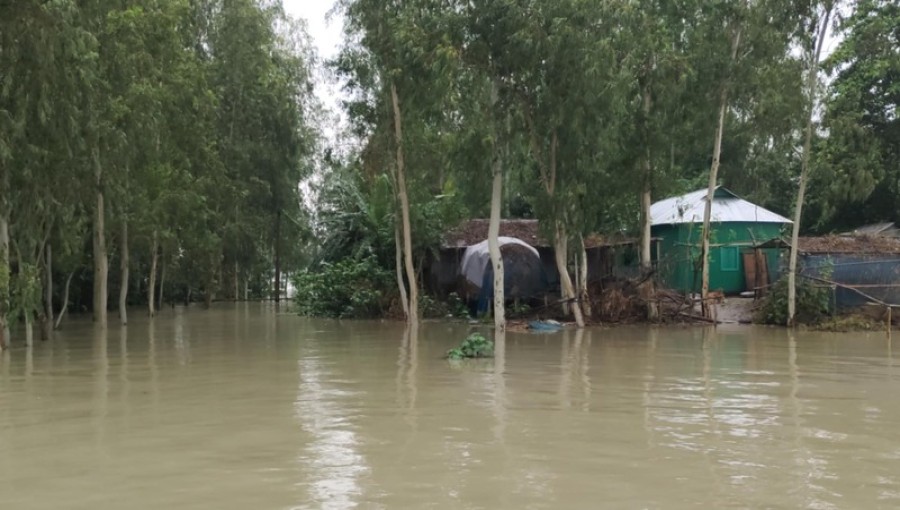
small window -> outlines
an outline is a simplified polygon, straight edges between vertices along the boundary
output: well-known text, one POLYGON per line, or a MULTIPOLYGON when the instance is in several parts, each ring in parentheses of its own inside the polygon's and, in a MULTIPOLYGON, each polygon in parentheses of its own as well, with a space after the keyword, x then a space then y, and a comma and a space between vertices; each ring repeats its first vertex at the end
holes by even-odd
POLYGON ((737 247, 722 247, 720 250, 720 269, 723 271, 739 271, 739 251, 737 247))

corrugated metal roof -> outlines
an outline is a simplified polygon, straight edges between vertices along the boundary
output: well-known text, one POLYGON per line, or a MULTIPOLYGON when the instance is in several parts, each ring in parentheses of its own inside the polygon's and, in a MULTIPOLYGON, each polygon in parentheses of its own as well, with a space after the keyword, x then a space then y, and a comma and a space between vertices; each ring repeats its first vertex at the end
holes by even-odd
MULTIPOLYGON (((790 224, 791 220, 741 198, 721 186, 716 188, 712 204, 711 217, 711 222, 746 222, 790 224)), ((657 225, 691 223, 702 223, 708 189, 702 189, 684 195, 670 198, 652 204, 650 211, 652 225, 657 225)))

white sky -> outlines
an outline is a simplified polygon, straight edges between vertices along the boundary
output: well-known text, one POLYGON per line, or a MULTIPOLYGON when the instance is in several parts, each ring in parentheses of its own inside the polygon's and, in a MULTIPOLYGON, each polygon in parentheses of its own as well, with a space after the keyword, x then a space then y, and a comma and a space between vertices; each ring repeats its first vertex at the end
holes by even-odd
MULTIPOLYGON (((308 32, 321 63, 325 62, 337 56, 342 41, 343 21, 341 15, 328 16, 335 4, 335 0, 282 0, 285 11, 292 17, 306 20, 308 32)), ((339 84, 324 73, 319 72, 316 79, 316 93, 323 105, 332 113, 328 116, 334 118, 334 125, 326 126, 324 130, 327 142, 334 143, 339 133, 339 126, 343 118, 339 103, 341 95, 339 84)))
POLYGON ((342 34, 342 20, 337 17, 332 20, 327 19, 329 11, 333 9, 335 0, 282 0, 286 12, 294 17, 306 19, 308 26, 308 31, 321 56, 326 59, 333 56, 338 52, 342 34))

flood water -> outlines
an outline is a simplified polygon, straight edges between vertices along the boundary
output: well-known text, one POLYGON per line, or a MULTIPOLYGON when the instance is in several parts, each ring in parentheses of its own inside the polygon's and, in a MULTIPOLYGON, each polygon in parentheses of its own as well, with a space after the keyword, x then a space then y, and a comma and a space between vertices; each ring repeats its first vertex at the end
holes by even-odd
POLYGON ((426 323, 413 333, 396 323, 317 321, 274 312, 269 304, 238 304, 206 309, 168 310, 152 322, 134 312, 127 330, 113 325, 105 333, 77 318, 52 341, 0 354, 0 509, 112 509, 131 508, 299 509, 473 509, 900 508, 900 371, 885 333, 825 334, 750 327, 674 328, 627 327, 541 335, 508 333, 498 341, 496 358, 452 364, 441 356, 471 330, 467 324, 426 323))

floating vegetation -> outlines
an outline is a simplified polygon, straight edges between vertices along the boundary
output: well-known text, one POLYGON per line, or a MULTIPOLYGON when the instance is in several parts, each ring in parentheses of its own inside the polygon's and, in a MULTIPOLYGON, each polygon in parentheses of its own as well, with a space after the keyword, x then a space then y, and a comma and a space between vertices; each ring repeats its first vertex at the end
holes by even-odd
POLYGON ((492 356, 494 345, 492 341, 488 340, 480 333, 472 333, 461 343, 459 347, 452 349, 447 352, 447 358, 451 360, 459 360, 467 358, 484 358, 492 356))

